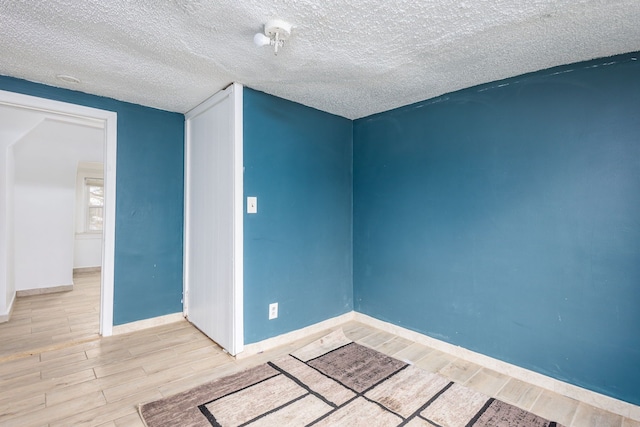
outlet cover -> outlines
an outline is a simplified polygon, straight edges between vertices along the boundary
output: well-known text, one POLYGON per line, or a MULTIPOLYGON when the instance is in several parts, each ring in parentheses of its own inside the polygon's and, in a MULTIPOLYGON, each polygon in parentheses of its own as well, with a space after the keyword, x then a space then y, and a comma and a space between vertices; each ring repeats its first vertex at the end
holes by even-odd
POLYGON ((273 303, 269 305, 269 320, 272 320, 277 318, 278 316, 278 303, 273 303))

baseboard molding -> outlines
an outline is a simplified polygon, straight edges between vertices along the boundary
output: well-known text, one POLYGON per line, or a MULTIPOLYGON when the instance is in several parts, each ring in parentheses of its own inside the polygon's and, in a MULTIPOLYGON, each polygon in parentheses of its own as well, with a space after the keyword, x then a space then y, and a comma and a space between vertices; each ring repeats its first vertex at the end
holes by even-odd
POLYGON ((164 325, 184 320, 184 314, 181 312, 175 313, 142 320, 119 325, 113 326, 112 335, 116 335, 139 331, 145 329, 164 325))
POLYGON ((445 342, 369 316, 361 313, 353 312, 353 320, 395 335, 435 349, 517 379, 577 400, 598 408, 635 420, 640 422, 640 407, 599 393, 576 386, 503 361, 445 342))
POLYGON ((339 326, 344 323, 354 320, 354 311, 311 325, 307 327, 264 340, 256 343, 249 344, 244 346, 244 350, 236 355, 236 359, 243 359, 295 341, 314 334, 339 326))
POLYGON ((0 314, 0 323, 4 323, 9 321, 11 317, 15 304, 16 297, 16 293, 14 293, 10 302, 7 310, 5 314, 0 314))
POLYGON ((17 291, 16 294, 17 297, 23 297, 27 296, 48 294, 53 293, 64 292, 68 292, 73 290, 73 284, 69 285, 64 285, 51 287, 22 290, 17 291))
POLYGON ((576 386, 518 366, 436 339, 420 333, 353 311, 348 313, 284 334, 244 346, 244 351, 236 355, 236 359, 243 359, 295 341, 314 334, 337 327, 350 321, 355 321, 446 353, 536 386, 567 396, 595 407, 640 422, 640 407, 599 393, 576 386))
POLYGON ((74 275, 79 274, 89 274, 100 273, 102 268, 101 269, 101 265, 96 267, 85 267, 73 268, 73 273, 74 275))

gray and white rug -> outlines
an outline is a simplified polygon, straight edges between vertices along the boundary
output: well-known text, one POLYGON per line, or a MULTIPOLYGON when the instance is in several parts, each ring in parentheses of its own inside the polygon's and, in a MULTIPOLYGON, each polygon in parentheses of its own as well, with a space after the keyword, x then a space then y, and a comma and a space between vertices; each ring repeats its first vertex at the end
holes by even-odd
POLYGON ((216 426, 343 426, 384 427, 388 426, 429 427, 562 427, 553 422, 453 382, 438 374, 431 373, 353 342, 338 330, 288 355, 248 370, 213 381, 183 393, 139 406, 140 413, 148 427, 189 426, 207 427, 216 426))

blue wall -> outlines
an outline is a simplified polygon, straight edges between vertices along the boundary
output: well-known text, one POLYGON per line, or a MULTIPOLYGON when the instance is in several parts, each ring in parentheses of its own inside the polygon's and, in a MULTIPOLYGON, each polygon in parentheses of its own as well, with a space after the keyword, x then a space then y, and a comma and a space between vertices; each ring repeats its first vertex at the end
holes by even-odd
POLYGON ((0 89, 50 99, 117 112, 117 180, 114 300, 114 325, 182 311, 183 173, 184 118, 182 114, 172 113, 78 92, 51 87, 0 75, 0 89))
POLYGON ((640 62, 635 54, 616 57, 562 67, 456 92, 439 98, 358 120, 354 123, 354 305, 356 310, 431 336, 593 390, 640 405, 640 159, 640 62))
POLYGON ((251 343, 307 326, 353 310, 352 285, 352 121, 246 88, 244 88, 244 196, 258 196, 258 214, 245 214, 244 233, 244 289, 245 343, 251 343), (279 318, 268 321, 268 304, 279 302, 279 318))

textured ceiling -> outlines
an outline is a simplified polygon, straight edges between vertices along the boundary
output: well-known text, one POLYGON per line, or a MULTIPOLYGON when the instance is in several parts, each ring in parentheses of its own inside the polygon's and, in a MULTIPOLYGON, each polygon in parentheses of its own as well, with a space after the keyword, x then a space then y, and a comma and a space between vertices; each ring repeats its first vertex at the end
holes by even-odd
POLYGON ((558 65, 640 50, 640 0, 404 0, 400 1, 378 0, 341 1, 335 0, 89 0, 0 0, 0 74, 12 76, 177 112, 185 112, 234 81, 268 93, 352 119, 437 96, 455 90, 558 65), (255 48, 251 38, 271 18, 286 19, 295 26, 292 37, 276 58, 268 47, 255 48), (56 80, 56 74, 71 74, 82 81, 75 85, 56 80))

